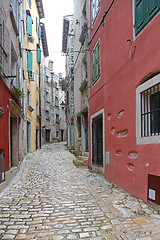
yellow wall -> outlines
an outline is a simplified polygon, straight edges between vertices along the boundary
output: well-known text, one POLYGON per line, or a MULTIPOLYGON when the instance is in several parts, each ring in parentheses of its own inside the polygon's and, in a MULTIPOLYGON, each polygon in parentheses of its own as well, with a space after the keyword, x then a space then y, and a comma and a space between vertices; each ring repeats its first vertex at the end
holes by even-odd
MULTIPOLYGON (((36 51, 32 51, 33 55, 33 67, 34 77, 34 81, 29 80, 28 76, 27 63, 27 51, 25 51, 25 93, 26 121, 26 152, 27 150, 27 121, 28 119, 31 123, 31 147, 30 151, 32 152, 36 150, 36 128, 39 129, 39 120, 37 116, 36 106, 36 102, 37 100, 39 104, 39 90, 37 87, 37 82, 36 73, 37 71, 39 75, 39 65, 37 61, 37 53, 36 51), (28 109, 27 104, 27 88, 29 88, 31 92, 31 106, 34 110, 32 112, 28 109)), ((36 50, 37 46, 39 43, 38 35, 36 29, 36 17, 38 17, 38 24, 39 22, 39 17, 36 2, 35 0, 32 0, 32 4, 30 9, 29 0, 25 0, 25 25, 24 23, 25 29, 25 49, 36 50), (30 10, 31 16, 33 21, 32 28, 32 34, 34 41, 33 43, 30 43, 27 36, 26 23, 26 10, 30 10)), ((39 145, 39 133, 38 135, 38 147, 39 145)))

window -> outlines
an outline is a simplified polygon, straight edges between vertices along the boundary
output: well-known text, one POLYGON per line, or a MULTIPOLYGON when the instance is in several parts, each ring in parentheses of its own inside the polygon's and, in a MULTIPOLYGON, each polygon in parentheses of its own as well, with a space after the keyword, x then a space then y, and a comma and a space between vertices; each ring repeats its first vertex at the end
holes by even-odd
POLYGON ((81 136, 81 117, 77 117, 77 124, 78 138, 82 137, 81 136))
POLYGON ((92 0, 92 23, 93 25, 95 21, 100 10, 100 0, 92 0))
POLYGON ((55 97, 55 106, 58 106, 58 97, 55 97))
POLYGON ((29 89, 27 89, 27 105, 30 106, 31 106, 31 93, 29 89))
POLYGON ((46 75, 46 82, 49 82, 49 76, 46 75))
POLYGON ((56 138, 60 137, 59 136, 59 131, 57 129, 56 134, 56 138))
POLYGON ((41 51, 39 45, 37 43, 37 59, 38 63, 41 63, 41 51))
POLYGON ((153 17, 159 10, 160 8, 160 0, 154 0, 150 1, 142 0, 135 0, 135 34, 137 35, 144 27, 153 17))
POLYGON ((137 142, 140 144, 152 143, 156 143, 160 142, 160 74, 158 74, 144 83, 139 86, 138 87, 136 91, 136 107, 137 105, 136 114, 136 118, 137 142))
POLYGON ((46 110, 46 119, 49 120, 50 120, 49 112, 50 111, 46 110))
POLYGON ((48 91, 46 91, 46 101, 49 102, 50 102, 50 95, 48 91))
POLYGON ((59 114, 56 114, 56 122, 59 122, 59 114))
POLYGON ((41 39, 41 27, 40 25, 38 31, 39 39, 41 39))
POLYGON ((36 73, 36 85, 38 89, 39 87, 39 75, 37 71, 36 73))
POLYGON ((94 84, 100 77, 100 40, 98 40, 92 52, 92 84, 94 84))
POLYGON ((141 137, 151 136, 158 135, 160 134, 160 83, 157 83, 159 84, 153 86, 150 88, 146 90, 141 93, 141 137))
POLYGON ((27 19, 27 32, 29 36, 32 36, 32 19, 30 15, 28 14, 26 15, 27 19))
POLYGON ((36 102, 36 109, 37 117, 39 114, 39 105, 37 100, 36 102))
POLYGON ((32 71, 33 57, 33 56, 32 52, 28 50, 27 57, 27 65, 28 71, 32 71))
POLYGON ((28 0, 30 8, 31 8, 31 6, 32 0, 28 0))
POLYGON ((38 17, 36 17, 36 31, 38 34, 38 17))

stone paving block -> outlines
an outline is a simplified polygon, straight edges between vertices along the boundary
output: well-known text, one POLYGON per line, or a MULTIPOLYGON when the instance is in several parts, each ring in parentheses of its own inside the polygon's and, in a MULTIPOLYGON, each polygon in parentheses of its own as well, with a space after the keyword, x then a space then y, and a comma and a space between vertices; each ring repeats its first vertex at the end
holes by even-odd
POLYGON ((88 233, 79 233, 80 239, 85 238, 91 237, 90 236, 90 234, 88 233))
POLYGON ((73 164, 73 155, 64 149, 64 143, 55 143, 44 146, 39 150, 29 155, 27 161, 22 162, 23 175, 22 171, 0 199, 0 209, 2 209, 0 216, 0 223, 1 239, 6 239, 11 235, 16 239, 32 239, 57 240, 76 239, 115 240, 120 240, 117 236, 121 236, 125 239, 129 236, 137 236, 143 240, 148 237, 157 236, 156 240, 158 240, 158 235, 160 232, 160 215, 155 211, 150 208, 144 203, 134 198, 120 189, 111 189, 111 185, 102 175, 89 172, 88 169, 77 169, 73 164), (145 216, 137 215, 134 211, 140 212, 145 211, 145 216), (7 229, 7 233, 3 232, 7 229), (127 233, 130 235, 124 234, 121 233, 127 233))
POLYGON ((74 234, 69 234, 65 237, 69 240, 74 239, 77 239, 77 236, 74 234))
POLYGON ((9 234, 5 234, 2 238, 3 239, 8 239, 6 240, 13 239, 17 236, 9 234))

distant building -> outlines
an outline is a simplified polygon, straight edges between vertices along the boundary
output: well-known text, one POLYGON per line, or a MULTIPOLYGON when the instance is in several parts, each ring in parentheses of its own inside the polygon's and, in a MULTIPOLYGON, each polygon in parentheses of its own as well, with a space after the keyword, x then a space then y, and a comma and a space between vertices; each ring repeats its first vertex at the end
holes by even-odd
POLYGON ((56 75, 53 71, 53 63, 50 59, 47 66, 47 62, 46 61, 47 68, 45 65, 44 76, 44 88, 43 95, 44 99, 43 101, 44 103, 42 107, 42 129, 43 144, 55 141, 65 141, 66 139, 66 128, 65 115, 65 111, 64 106, 60 105, 65 101, 65 93, 62 89, 61 83, 62 81, 62 74, 56 75))
POLYGON ((23 60, 24 62, 23 39, 23 27, 21 23, 24 19, 23 10, 23 2, 11 1, 7 0, 5 1, 0 1, 0 191, 4 188, 15 175, 19 168, 19 164, 24 154, 24 114, 23 94, 24 88, 24 67, 23 60))
POLYGON ((90 24, 90 0, 82 1, 74 0, 74 71, 73 69, 74 75, 74 116, 75 138, 75 149, 79 155, 86 155, 86 151, 88 154, 89 148, 89 141, 88 118, 88 106, 90 79, 90 56, 88 44, 89 40, 90 24))
POLYGON ((65 109, 65 113, 67 124, 67 144, 70 150, 75 148, 75 144, 74 117, 74 76, 73 72, 74 64, 74 54, 73 50, 74 46, 73 41, 74 36, 73 25, 73 15, 67 15, 69 16, 64 16, 63 21, 63 26, 62 45, 62 52, 66 54, 66 60, 65 67, 66 75, 64 83, 64 85, 66 93, 66 97, 65 104, 66 104, 65 109))
MULTIPOLYGON (((41 43, 42 39, 41 31, 42 32, 41 28, 42 24, 40 23, 40 19, 44 18, 44 14, 42 1, 32 0, 34 1, 25 1, 25 6, 24 11, 25 15, 24 19, 25 35, 25 71, 24 73, 26 81, 25 90, 25 104, 26 126, 26 138, 25 136, 26 144, 26 152, 32 152, 41 146, 41 96, 41 71, 40 73, 41 68, 42 54, 41 55, 42 47, 41 43)), ((44 38, 44 33, 43 36, 44 38)))

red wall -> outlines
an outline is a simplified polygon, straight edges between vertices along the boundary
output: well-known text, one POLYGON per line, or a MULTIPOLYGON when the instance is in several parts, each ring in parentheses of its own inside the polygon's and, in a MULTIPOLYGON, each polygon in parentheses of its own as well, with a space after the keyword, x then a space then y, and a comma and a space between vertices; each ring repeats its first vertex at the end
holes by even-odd
MULTIPOLYGON (((9 90, 2 80, 0 78, 0 107, 3 107, 4 109, 4 114, 2 118, 0 116, 0 149, 4 149, 5 157, 5 171, 8 171, 9 169, 9 99, 13 99, 14 100, 13 96, 10 94, 9 90)), ((18 148, 17 150, 19 151, 18 148)))
MULTIPOLYGON (((104 108, 105 116, 105 152, 109 150, 110 158, 110 164, 105 166, 105 177, 137 197, 147 201, 148 174, 160 175, 159 159, 160 153, 160 144, 156 144, 136 145, 136 88, 144 77, 155 71, 160 71, 160 33, 159 28, 160 14, 147 25, 146 29, 142 30, 138 37, 133 41, 133 16, 132 1, 124 0, 122 1, 115 1, 111 9, 105 19, 105 26, 102 25, 90 45, 91 53, 93 48, 99 37, 100 37, 101 76, 100 80, 93 86, 91 81, 89 108, 89 115, 90 117, 99 110, 104 108), (128 129, 128 135, 121 138, 117 136, 117 132, 128 129), (132 159, 127 155, 132 151, 138 152, 138 158, 132 159), (128 170, 127 163, 132 163, 134 166, 134 171, 128 170), (124 115, 120 118, 117 113, 124 109, 124 115), (122 151, 122 155, 117 156, 116 152, 120 149, 122 151), (110 131, 114 126, 115 134, 110 131), (111 120, 108 119, 108 114, 111 114, 111 120), (144 164, 151 163, 148 167, 144 164), (130 39, 131 43, 126 40, 130 39)), ((95 31, 111 1, 101 1, 101 9, 94 25, 91 30, 90 40, 95 31)), ((91 137, 90 139, 90 154, 91 152, 91 137)), ((92 78, 92 67, 91 69, 91 80, 92 78)), ((91 164, 91 155, 90 157, 90 166, 91 164)))

